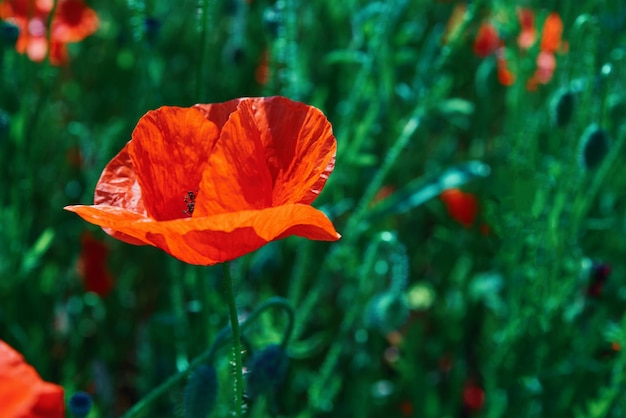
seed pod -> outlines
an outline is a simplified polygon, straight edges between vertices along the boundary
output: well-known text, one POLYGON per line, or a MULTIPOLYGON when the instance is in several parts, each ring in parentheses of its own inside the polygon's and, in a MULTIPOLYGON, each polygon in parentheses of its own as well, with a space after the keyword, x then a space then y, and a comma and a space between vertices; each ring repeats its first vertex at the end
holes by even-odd
POLYGON ((600 165, 607 154, 610 146, 608 134, 596 124, 592 124, 586 129, 581 138, 579 148, 579 156, 581 164, 585 169, 590 170, 597 168, 600 165))
POLYGON ((570 89, 559 91, 552 101, 552 117, 554 124, 558 127, 564 127, 571 121, 576 103, 576 98, 574 94, 570 89))
POLYGON ((218 384, 216 372, 214 368, 206 365, 201 365, 190 375, 186 386, 184 390, 183 401, 183 414, 184 418, 206 418, 212 411, 216 403, 218 391, 218 384))
POLYGON ((92 403, 92 399, 90 395, 84 392, 76 392, 70 399, 68 403, 68 408, 73 418, 85 418, 89 413, 91 409, 92 403))
POLYGON ((262 350, 254 353, 248 364, 248 373, 246 374, 247 384, 247 395, 252 399, 264 394, 269 394, 277 389, 283 382, 287 373, 288 363, 288 357, 282 346, 273 344, 268 346, 262 350))

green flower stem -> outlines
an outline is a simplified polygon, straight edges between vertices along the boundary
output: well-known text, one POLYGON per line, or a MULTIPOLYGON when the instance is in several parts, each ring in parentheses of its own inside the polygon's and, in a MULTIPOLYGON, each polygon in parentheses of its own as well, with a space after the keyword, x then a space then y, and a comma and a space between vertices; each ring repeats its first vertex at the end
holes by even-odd
POLYGON ((241 340, 239 323, 235 297, 232 284, 232 278, 230 272, 230 263, 223 263, 224 281, 224 288, 229 307, 232 336, 233 357, 235 370, 235 405, 234 416, 238 418, 242 416, 243 390, 243 369, 241 350, 241 340))
MULTIPOLYGON (((137 416, 143 409, 147 407, 162 395, 166 393, 183 380, 197 367, 207 362, 211 362, 216 352, 222 345, 228 341, 232 334, 231 325, 221 329, 218 333, 212 345, 204 352, 198 356, 190 363, 188 368, 175 374, 153 390, 124 414, 121 418, 131 418, 137 416)), ((262 304, 245 319, 242 323, 237 325, 241 335, 255 320, 259 316, 267 310, 274 307, 278 307, 284 310, 288 315, 288 325, 284 335, 281 344, 284 348, 292 335, 294 322, 295 313, 293 308, 286 299, 278 297, 274 297, 269 299, 262 304)))

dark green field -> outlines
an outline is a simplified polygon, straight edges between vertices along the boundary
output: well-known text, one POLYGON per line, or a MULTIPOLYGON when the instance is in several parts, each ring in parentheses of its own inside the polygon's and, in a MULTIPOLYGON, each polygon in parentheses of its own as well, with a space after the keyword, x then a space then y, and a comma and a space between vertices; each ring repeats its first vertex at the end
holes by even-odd
MULTIPOLYGON (((565 417, 626 417, 626 4, 622 1, 495 1, 236 0, 124 1, 98 0, 2 0, 0 10, 0 339, 20 353, 45 381, 62 386, 66 403, 78 392, 88 392, 93 402, 88 418, 129 417, 421 417, 565 417), (93 205, 104 169, 107 184, 132 195, 141 187, 141 205, 122 203, 140 215, 111 216, 107 231, 62 208, 71 205, 93 205), (129 159, 114 173, 108 165, 133 137, 129 159), (177 106, 151 125, 143 115, 162 106, 177 106), (280 97, 220 104, 241 97, 280 97), (162 134, 163 150, 154 142, 134 145, 162 134), (291 160, 291 147, 308 141, 291 160)), ((0 417, 61 417, 41 412, 33 384, 17 391, 26 401, 15 413, 18 374, 0 349, 0 417)), ((66 408, 67 417, 84 417, 72 406, 66 408)))

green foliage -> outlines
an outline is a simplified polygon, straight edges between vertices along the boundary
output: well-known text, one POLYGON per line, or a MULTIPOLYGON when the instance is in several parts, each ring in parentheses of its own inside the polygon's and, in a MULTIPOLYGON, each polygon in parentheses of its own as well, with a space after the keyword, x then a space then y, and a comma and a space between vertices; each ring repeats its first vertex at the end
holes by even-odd
MULTIPOLYGON (((0 32, 0 337, 19 350, 46 380, 61 383, 69 394, 84 389, 94 397, 90 418, 119 416, 173 374, 182 373, 218 338, 229 317, 220 282, 220 269, 184 265, 152 247, 135 247, 119 242, 61 209, 67 204, 92 203, 94 187, 104 166, 128 140, 141 114, 163 105, 189 106, 246 96, 283 95, 320 107, 331 121, 338 143, 336 168, 315 205, 328 213, 342 238, 334 244, 292 238, 275 242, 232 263, 234 286, 242 319, 271 296, 285 296, 296 310, 293 332, 284 345, 290 368, 277 361, 283 384, 273 385, 278 394, 249 403, 247 416, 330 417, 490 417, 569 416, 591 418, 624 416, 626 352, 625 276, 626 104, 626 7, 622 0, 523 3, 536 14, 537 42, 526 51, 518 47, 518 6, 504 1, 469 1, 453 35, 445 28, 457 2, 414 0, 373 1, 201 0, 170 2, 88 0, 100 17, 100 30, 83 41, 69 45, 70 63, 61 67, 32 62, 14 50, 15 27, 3 21, 0 32), (106 243, 114 288, 106 297, 87 292, 77 266, 85 231, 106 243), (550 81, 527 90, 540 50, 541 25, 553 10, 563 18, 563 40, 550 81), (477 198, 478 214, 468 228, 453 220, 440 193, 457 187, 477 198), (485 20, 496 25, 505 48, 483 59, 471 52, 475 35, 485 20), (510 87, 498 83, 500 52, 516 79, 510 87), (257 77, 265 50, 269 59, 267 83, 257 77)), ((285 328, 283 317, 266 314, 249 325, 243 342, 246 365, 258 358, 247 349, 280 344, 285 328)), ((233 376, 227 349, 220 349, 213 364, 219 388, 212 416, 230 416, 233 376)), ((166 417, 188 414, 180 405, 192 390, 180 383, 142 411, 143 416, 166 417)))

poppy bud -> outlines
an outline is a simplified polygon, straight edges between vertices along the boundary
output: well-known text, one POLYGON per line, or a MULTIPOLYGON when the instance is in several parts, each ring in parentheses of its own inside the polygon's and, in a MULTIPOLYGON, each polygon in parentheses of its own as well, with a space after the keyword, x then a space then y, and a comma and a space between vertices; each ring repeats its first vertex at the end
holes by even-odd
POLYGON ((553 123, 558 127, 565 127, 571 120, 576 102, 574 94, 571 90, 565 90, 556 95, 552 103, 553 123))
POLYGON ((89 414, 93 402, 91 396, 84 392, 76 392, 70 399, 68 403, 68 407, 73 417, 74 418, 85 418, 89 414))
POLYGON ((14 46, 19 36, 20 31, 19 27, 10 22, 6 21, 0 21, 0 44, 5 44, 10 46, 14 46))
POLYGON ((581 163, 584 168, 589 170, 597 168, 602 162, 609 150, 609 138, 607 133, 596 124, 592 124, 586 129, 581 138, 579 149, 579 152, 581 163))
POLYGON ((270 393, 278 388, 283 382, 287 372, 288 364, 288 357, 283 347, 279 345, 274 344, 268 346, 262 350, 254 353, 248 364, 248 374, 246 374, 247 384, 247 395, 251 398, 255 398, 261 395, 270 393))
POLYGON ((408 318, 409 313, 407 305, 402 294, 395 292, 385 292, 377 295, 369 302, 365 312, 365 325, 376 330, 383 334, 387 334, 392 331, 396 330, 402 326, 408 318))
POLYGON ((184 418, 203 418, 209 416, 215 406, 218 392, 218 384, 216 372, 214 368, 206 365, 201 365, 189 376, 187 384, 184 390, 183 401, 183 414, 184 418))

